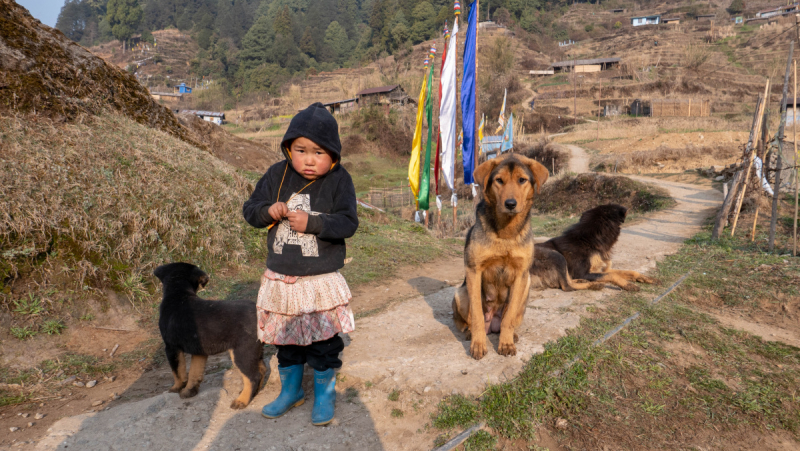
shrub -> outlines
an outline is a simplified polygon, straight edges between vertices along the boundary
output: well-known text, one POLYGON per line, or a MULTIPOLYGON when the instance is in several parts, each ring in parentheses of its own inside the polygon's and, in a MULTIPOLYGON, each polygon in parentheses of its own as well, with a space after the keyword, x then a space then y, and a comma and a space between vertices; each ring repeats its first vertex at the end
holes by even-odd
POLYGON ((594 25, 592 24, 587 24, 586 26, 585 24, 584 30, 588 33, 592 32, 594 29, 594 25))
POLYGON ((613 26, 614 29, 620 29, 622 27, 622 23, 620 21, 616 21, 613 26))

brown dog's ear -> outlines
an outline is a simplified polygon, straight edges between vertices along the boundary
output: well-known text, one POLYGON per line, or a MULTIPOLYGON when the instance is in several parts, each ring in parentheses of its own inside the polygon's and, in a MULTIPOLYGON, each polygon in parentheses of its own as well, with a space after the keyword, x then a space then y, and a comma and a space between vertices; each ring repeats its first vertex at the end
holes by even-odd
POLYGON ((535 183, 535 193, 538 194, 541 190, 542 185, 545 183, 549 176, 549 172, 546 167, 534 160, 526 157, 519 156, 520 159, 528 166, 532 173, 534 177, 535 183))
POLYGON ((482 190, 486 190, 489 184, 488 179, 493 170, 496 168, 500 161, 500 158, 494 158, 483 163, 479 165, 477 169, 475 169, 474 174, 474 180, 480 185, 482 190))

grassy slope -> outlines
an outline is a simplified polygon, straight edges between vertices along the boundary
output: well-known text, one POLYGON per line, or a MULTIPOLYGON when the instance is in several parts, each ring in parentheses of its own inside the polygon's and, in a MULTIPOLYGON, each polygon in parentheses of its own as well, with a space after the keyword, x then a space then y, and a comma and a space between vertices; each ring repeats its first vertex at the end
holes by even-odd
MULTIPOLYGON (((753 446, 760 435, 772 430, 797 440, 800 429, 800 402, 795 395, 800 379, 800 349, 777 342, 768 342, 747 333, 725 327, 705 313, 704 300, 715 297, 745 313, 755 313, 761 304, 777 298, 797 298, 800 269, 796 263, 784 263, 784 257, 763 254, 760 248, 741 238, 711 242, 707 230, 693 239, 677 254, 660 263, 654 275, 663 281, 662 286, 646 287, 639 294, 623 293, 602 309, 595 309, 562 339, 546 345, 543 353, 533 357, 520 375, 511 382, 490 387, 478 402, 455 396, 442 403, 432 425, 449 432, 483 419, 500 440, 534 440, 536 427, 543 425, 572 449, 601 449, 605 445, 632 449, 646 442, 651 449, 674 449, 695 446, 705 435, 721 437, 725 442, 746 438, 753 446), (637 311, 643 314, 627 328, 597 348, 590 344, 637 311), (688 271, 690 276, 669 296, 653 306, 648 303, 688 271), (568 420, 561 429, 552 428, 560 417, 568 420), (567 371, 563 365, 578 359, 567 371), (767 273, 754 271, 766 266, 767 273)), ((476 437, 475 444, 492 442, 485 437, 476 437)))

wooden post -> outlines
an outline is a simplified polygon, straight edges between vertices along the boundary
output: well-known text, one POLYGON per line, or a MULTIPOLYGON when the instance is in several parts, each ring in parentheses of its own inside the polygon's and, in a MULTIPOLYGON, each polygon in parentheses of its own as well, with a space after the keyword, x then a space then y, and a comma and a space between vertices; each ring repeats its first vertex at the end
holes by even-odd
MULTIPOLYGON (((797 110, 796 106, 797 102, 797 66, 795 60, 794 65, 794 88, 793 125, 793 129, 795 177, 795 205, 793 231, 793 256, 797 256, 797 232, 798 210, 798 185, 800 185, 800 168, 798 168, 797 133, 797 110)), ((797 17, 797 21, 800 22, 800 17, 797 17)))
MULTIPOLYGON (((756 154, 754 158, 757 157, 761 158, 762 162, 762 177, 766 177, 763 164, 764 157, 759 157, 759 153, 766 152, 768 138, 770 135, 769 128, 769 109, 766 107, 762 121, 762 134, 754 151, 756 154)), ((754 241, 754 236, 757 225, 760 207, 760 202, 756 204, 756 207, 751 235, 751 242, 754 241)), ((761 180, 759 179, 759 186, 761 186, 761 180)), ((758 191, 759 197, 760 199, 760 191, 758 191)))
POLYGON ((692 101, 690 97, 689 102, 689 108, 687 116, 690 117, 691 117, 691 107, 692 103, 691 103, 692 101))
MULTIPOLYGON (((712 239, 718 239, 722 230, 727 224, 727 219, 730 212, 737 189, 741 181, 742 171, 738 171, 733 178, 730 189, 725 197, 722 205, 715 220, 715 225, 712 232, 712 239)), ((756 107, 752 124, 748 143, 745 150, 745 159, 749 154, 754 155, 753 145, 758 135, 756 128, 760 128, 761 119, 763 112, 763 108, 765 101, 763 97, 759 96, 756 107)), ((765 91, 769 89, 769 80, 767 80, 765 91)))
POLYGON ((781 120, 778 133, 778 151, 777 164, 775 176, 775 183, 773 191, 773 198, 770 225, 769 245, 768 246, 769 251, 773 251, 777 224, 780 185, 782 168, 782 154, 786 116, 786 106, 787 101, 789 80, 791 73, 793 57, 794 40, 790 44, 785 75, 781 107, 781 120))
POLYGON ((457 205, 454 205, 453 208, 453 234, 455 235, 457 231, 456 227, 457 221, 457 205))
MULTIPOLYGON (((747 187, 749 177, 755 155, 753 148, 749 141, 748 145, 750 152, 745 158, 747 158, 746 168, 743 174, 744 178, 740 180, 741 186, 742 186, 735 203, 734 217, 731 230, 731 237, 735 232, 741 207, 747 187)), ((768 79, 765 93, 764 100, 760 106, 760 108, 757 112, 758 116, 757 124, 757 128, 754 135, 750 134, 752 138, 758 136, 763 123, 763 115, 768 103, 768 91, 770 84, 768 79)), ((732 196, 738 191, 734 185, 731 191, 732 196)))
POLYGON ((602 81, 599 88, 598 97, 598 108, 597 126, 597 130, 596 141, 599 141, 599 127, 601 115, 602 107, 601 105, 602 101, 602 81))

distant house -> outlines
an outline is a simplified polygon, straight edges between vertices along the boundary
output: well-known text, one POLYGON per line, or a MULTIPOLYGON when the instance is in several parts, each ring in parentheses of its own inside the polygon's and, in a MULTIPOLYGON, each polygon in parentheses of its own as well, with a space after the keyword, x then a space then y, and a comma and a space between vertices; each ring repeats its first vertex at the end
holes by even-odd
POLYGON ((785 15, 793 13, 800 11, 798 8, 799 4, 797 3, 788 5, 782 6, 766 10, 763 10, 756 13, 755 18, 765 19, 772 17, 785 15))
POLYGON ((680 22, 680 18, 678 17, 673 17, 671 18, 665 18, 660 21, 664 24, 679 24, 680 22))
POLYGON ((661 15, 652 15, 648 16, 631 17, 631 26, 655 25, 659 24, 661 21, 661 15))
POLYGON ((353 99, 340 100, 322 104, 333 114, 337 114, 344 113, 350 111, 354 109, 358 106, 358 98, 351 98, 353 99))
POLYGON ((536 76, 541 76, 552 75, 555 73, 553 68, 549 68, 551 69, 541 70, 531 70, 529 71, 529 75, 536 76))
POLYGON ((214 123, 218 125, 222 125, 225 119, 225 114, 221 112, 202 111, 196 110, 181 110, 180 113, 185 113, 192 114, 206 121, 214 123))
POLYGON ((701 15, 696 15, 695 18, 696 21, 707 20, 714 20, 716 16, 716 14, 699 14, 701 15))
POLYGON ((557 62, 552 64, 551 67, 555 73, 562 72, 568 72, 572 71, 577 72, 601 72, 599 71, 610 69, 619 65, 621 60, 620 58, 596 58, 598 59, 568 60, 557 62))
POLYGON ((185 83, 182 83, 174 87, 174 92, 176 93, 185 94, 189 94, 193 91, 191 87, 187 87, 185 83))
POLYGON ((616 9, 612 9, 608 11, 612 13, 615 14, 625 13, 627 10, 623 8, 618 8, 616 9))
POLYGON ((389 105, 397 105, 402 106, 408 103, 417 103, 409 97, 400 85, 390 85, 379 87, 366 89, 361 91, 356 94, 357 103, 361 106, 374 104, 389 105))

